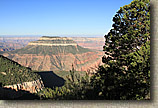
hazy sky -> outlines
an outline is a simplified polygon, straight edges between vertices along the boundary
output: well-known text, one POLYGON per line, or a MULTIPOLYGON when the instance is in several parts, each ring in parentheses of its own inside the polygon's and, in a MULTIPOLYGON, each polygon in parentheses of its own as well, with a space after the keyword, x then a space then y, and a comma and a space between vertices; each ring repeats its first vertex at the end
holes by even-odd
POLYGON ((130 3, 132 0, 0 0, 0 35, 72 35, 77 36, 77 35, 81 36, 82 35, 99 36, 103 36, 111 29, 113 16, 114 16, 119 8, 125 5, 130 3))

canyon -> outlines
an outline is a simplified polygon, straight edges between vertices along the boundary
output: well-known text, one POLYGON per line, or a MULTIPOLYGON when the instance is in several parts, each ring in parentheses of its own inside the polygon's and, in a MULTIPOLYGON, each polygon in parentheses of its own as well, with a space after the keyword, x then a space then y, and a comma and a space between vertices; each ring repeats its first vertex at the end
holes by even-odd
MULTIPOLYGON (((40 78, 37 79, 32 81, 25 81, 20 83, 8 84, 4 85, 2 89, 2 87, 0 87, 0 92, 5 94, 5 96, 2 95, 4 94, 0 94, 3 97, 7 97, 7 99, 14 99, 19 98, 26 94, 26 93, 30 93, 32 94, 37 93, 46 87, 52 88, 55 86, 61 86, 63 85, 65 81, 63 77, 68 74, 68 71, 72 69, 72 64, 76 71, 81 72, 86 72, 90 75, 91 75, 96 72, 97 67, 102 64, 102 57, 104 54, 98 47, 102 45, 102 39, 98 38, 98 41, 93 38, 88 38, 79 37, 81 38, 75 37, 68 37, 70 38, 65 37, 53 36, 54 37, 44 36, 43 37, 37 38, 22 38, 21 37, 19 41, 16 40, 20 38, 15 38, 11 40, 13 38, 8 38, 1 40, 1 51, 3 56, 6 56, 1 58, 10 59, 18 63, 23 66, 31 69, 35 71, 35 75, 36 74, 40 75, 40 78), (97 45, 93 47, 94 43, 95 44, 95 40, 96 41, 97 45), (59 72, 65 72, 64 74, 59 72), (6 95, 6 92, 8 92, 8 95, 6 95), (87 46, 85 47, 82 46, 87 46)), ((1 76, 8 76, 9 74, 14 75, 14 74, 8 73, 4 71, 1 71, 1 76)), ((5 81, 4 79, 2 82, 5 81)))
MULTIPOLYGON (((29 44, 34 44, 29 42, 36 41, 41 38, 39 37, 41 36, 30 36, 26 37, 22 36, 18 37, 11 36, 13 37, 9 37, 5 36, 7 37, 0 37, 0 51, 11 51, 13 50, 20 49, 28 45, 29 44)), ((69 37, 69 39, 71 39, 75 41, 78 45, 83 47, 86 48, 98 50, 102 50, 103 49, 104 41, 105 43, 104 38, 105 37, 69 37)))
POLYGON ((86 71, 90 70, 94 67, 98 67, 102 62, 102 60, 103 52, 101 51, 96 50, 92 50, 79 46, 75 41, 70 38, 64 37, 50 37, 44 36, 39 39, 40 40, 29 42, 28 45, 21 49, 6 53, 3 53, 4 56, 8 57, 13 60, 19 63, 24 66, 29 67, 34 70, 43 71, 58 71, 60 70, 67 71, 71 70, 73 64, 75 69, 78 71, 86 71))

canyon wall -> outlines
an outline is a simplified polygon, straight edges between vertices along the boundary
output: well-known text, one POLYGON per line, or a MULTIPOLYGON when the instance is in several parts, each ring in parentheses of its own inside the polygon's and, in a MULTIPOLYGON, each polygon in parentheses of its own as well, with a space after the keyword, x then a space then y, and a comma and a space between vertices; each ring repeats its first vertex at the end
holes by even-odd
MULTIPOLYGON (((2 51, 11 51, 16 49, 20 49, 20 48, 24 47, 29 44, 31 45, 32 43, 29 42, 35 41, 39 39, 40 40, 50 40, 50 38, 40 37, 24 37, 20 36, 22 37, 0 37, 0 49, 2 51), (2 42, 3 45, 1 45, 2 42), (11 50, 9 49, 10 47, 11 49, 11 50)), ((79 45, 85 48, 93 49, 98 50, 102 50, 103 48, 103 46, 105 42, 104 37, 68 37, 68 39, 73 40, 79 45)), ((52 40, 54 39, 52 38, 51 38, 52 40)))
POLYGON ((30 43, 27 44, 30 45, 36 45, 49 46, 67 46, 72 45, 73 46, 77 46, 77 44, 76 43, 64 44, 56 44, 44 43, 34 43, 30 42, 30 43))
MULTIPOLYGON (((44 36, 39 39, 40 40, 30 42, 28 45, 23 48, 18 50, 11 53, 4 53, 3 55, 19 63, 24 66, 29 67, 34 70, 47 71, 60 71, 58 70, 68 71, 72 69, 72 64, 73 64, 76 70, 79 71, 86 71, 91 69, 94 67, 98 67, 102 62, 102 56, 105 54, 101 51, 92 50, 85 48, 84 48, 78 45, 75 41, 70 38, 62 37, 50 37, 44 36)), ((77 41, 81 41, 85 40, 87 43, 87 40, 85 39, 81 39, 77 41)), ((91 40, 95 41, 93 40, 96 40, 92 38, 91 40)), ((100 41, 102 40, 100 39, 99 39, 100 41)))
POLYGON ((12 57, 12 61, 13 60, 24 66, 29 67, 33 70, 47 71, 62 70, 68 71, 72 69, 72 64, 73 64, 76 70, 79 71, 86 71, 101 64, 102 62, 102 57, 104 53, 99 51, 97 52, 90 52, 79 54, 71 54, 73 53, 65 54, 61 54, 61 53, 57 55, 47 55, 29 54, 4 54, 4 56, 7 56, 12 57))
POLYGON ((29 82, 24 82, 20 84, 7 85, 2 88, 9 88, 17 91, 21 90, 28 91, 31 93, 36 93, 41 90, 42 90, 42 89, 44 86, 43 81, 40 79, 37 80, 29 82))

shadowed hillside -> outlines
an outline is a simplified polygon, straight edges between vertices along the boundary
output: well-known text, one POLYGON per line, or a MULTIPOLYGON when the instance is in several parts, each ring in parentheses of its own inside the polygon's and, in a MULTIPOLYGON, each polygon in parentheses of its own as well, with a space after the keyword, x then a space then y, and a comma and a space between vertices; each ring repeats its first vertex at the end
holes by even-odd
POLYGON ((17 91, 9 88, 4 88, 0 87, 0 100, 31 100, 38 99, 39 100, 40 99, 39 96, 36 95, 28 92, 28 91, 21 90, 17 91))
POLYGON ((44 71, 42 72, 34 72, 37 73, 39 76, 40 74, 40 78, 41 77, 45 87, 52 88, 56 87, 60 87, 64 85, 65 80, 62 78, 56 75, 54 72, 50 71, 44 71))

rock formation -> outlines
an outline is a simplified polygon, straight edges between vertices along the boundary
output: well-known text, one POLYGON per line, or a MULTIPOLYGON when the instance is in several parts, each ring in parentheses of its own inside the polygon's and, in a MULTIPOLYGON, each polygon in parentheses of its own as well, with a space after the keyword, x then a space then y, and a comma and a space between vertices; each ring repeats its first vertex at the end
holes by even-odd
POLYGON ((28 82, 24 82, 20 84, 7 85, 2 88, 9 88, 13 89, 17 91, 21 90, 28 91, 31 93, 36 93, 41 90, 42 90, 42 89, 44 86, 43 81, 40 79, 37 80, 28 82))
POLYGON ((77 46, 77 43, 72 40, 71 40, 66 37, 50 37, 45 36, 41 37, 38 41, 34 41, 27 44, 30 45, 34 45, 49 46, 67 46, 72 45, 73 46, 77 46))
POLYGON ((75 40, 73 41, 77 42, 78 45, 83 47, 86 48, 98 50, 101 50, 102 52, 103 48, 105 42, 104 37, 70 37, 70 39, 75 40))
MULTIPOLYGON (((15 91, 16 89, 17 92, 22 91, 26 91, 30 93, 36 93, 41 90, 44 86, 43 82, 41 78, 38 74, 34 72, 29 68, 22 66, 18 63, 12 60, 8 59, 8 58, 1 55, 0 56, 0 87, 4 88, 5 89, 9 88, 7 89, 13 91, 15 91)), ((1 90, 4 91, 6 90, 1 90)))
POLYGON ((79 46, 76 42, 69 38, 63 37, 51 37, 43 36, 37 41, 30 42, 27 46, 21 49, 8 53, 4 53, 3 55, 8 57, 14 60, 24 66, 32 68, 34 70, 42 70, 46 71, 63 70, 68 71, 72 68, 72 64, 73 64, 76 70, 79 71, 86 71, 90 69, 92 68, 90 67, 95 67, 101 64, 102 63, 101 58, 103 56, 103 52, 101 51, 92 50, 79 46))
MULTIPOLYGON (((39 37, 28 37, 30 36, 26 37, 22 36, 20 37, 0 37, 0 50, 3 51, 11 51, 13 50, 22 48, 29 44, 35 44, 33 43, 29 43, 29 42, 38 40, 39 39, 41 38, 39 37), (13 48, 11 49, 8 48, 13 48)), ((103 46, 105 42, 104 37, 69 37, 68 39, 75 41, 78 45, 83 47, 86 48, 98 50, 103 50, 103 46)), ((42 38, 46 40, 48 38, 42 38)))

